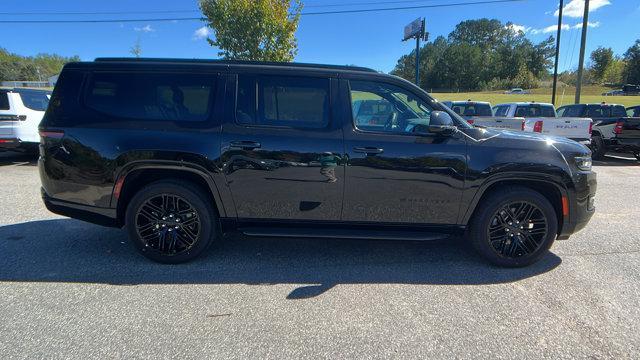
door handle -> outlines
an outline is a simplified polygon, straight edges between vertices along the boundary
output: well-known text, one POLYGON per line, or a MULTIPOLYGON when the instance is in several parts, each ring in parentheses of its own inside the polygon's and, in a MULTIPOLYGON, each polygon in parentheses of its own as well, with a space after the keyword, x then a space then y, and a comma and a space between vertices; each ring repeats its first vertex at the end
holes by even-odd
POLYGON ((370 147, 355 147, 354 146, 353 151, 358 153, 373 154, 379 154, 383 153, 384 150, 382 148, 370 147))
POLYGON ((240 148, 244 150, 251 150, 256 149, 261 147, 261 145, 259 142, 251 141, 231 141, 230 146, 233 148, 240 148))

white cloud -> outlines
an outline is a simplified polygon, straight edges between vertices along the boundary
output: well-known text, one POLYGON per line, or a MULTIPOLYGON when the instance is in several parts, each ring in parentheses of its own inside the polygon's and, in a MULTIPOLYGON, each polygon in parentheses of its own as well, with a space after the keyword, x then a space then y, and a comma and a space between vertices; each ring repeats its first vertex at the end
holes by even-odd
MULTIPOLYGON (((557 33, 557 25, 551 25, 544 28, 536 29, 530 29, 530 33, 536 35, 534 34, 538 34, 557 33)), ((581 22, 574 25, 562 24, 562 30, 565 31, 575 29, 581 29, 583 24, 581 22)), ((600 22, 588 22, 588 27, 592 28, 596 28, 600 26, 600 22)))
POLYGON ((143 27, 134 27, 134 30, 140 32, 154 32, 155 30, 155 29, 151 27, 152 26, 148 24, 143 27))
POLYGON ((504 28, 512 30, 515 33, 517 33, 521 31, 524 33, 527 33, 530 29, 531 31, 531 27, 527 27, 523 25, 513 24, 509 24, 504 28))
POLYGON ((206 26, 204 26, 194 31, 193 38, 195 40, 199 40, 207 38, 211 33, 211 30, 206 26))
MULTIPOLYGON (((542 34, 553 33, 557 32, 558 26, 556 25, 551 25, 544 28, 538 29, 532 29, 531 32, 533 34, 542 34)), ((562 26, 562 30, 570 30, 571 28, 572 27, 567 24, 563 24, 562 26)))
MULTIPOLYGON (((596 28, 600 26, 600 22, 598 21, 594 22, 588 22, 587 26, 590 28, 596 28)), ((580 29, 583 27, 583 23, 578 23, 571 27, 575 29, 580 29)))
MULTIPOLYGON (((575 18, 581 18, 584 13, 584 0, 571 0, 568 4, 564 6, 563 11, 563 16, 575 18)), ((611 4, 610 0, 590 0, 589 11, 590 13, 600 8, 611 4)), ((556 10, 554 14, 555 16, 559 16, 559 10, 556 10)))

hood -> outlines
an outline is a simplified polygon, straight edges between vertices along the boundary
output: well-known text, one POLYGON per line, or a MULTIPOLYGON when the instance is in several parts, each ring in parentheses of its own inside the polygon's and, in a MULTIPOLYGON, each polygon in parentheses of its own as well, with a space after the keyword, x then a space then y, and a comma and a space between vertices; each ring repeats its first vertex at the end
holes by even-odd
POLYGON ((586 155, 591 153, 588 147, 577 142, 564 137, 544 135, 543 134, 527 132, 506 130, 477 128, 461 130, 469 137, 479 143, 484 143, 491 144, 495 146, 504 145, 504 147, 510 147, 524 148, 528 147, 538 149, 541 147, 553 147, 564 154, 582 154, 586 155))

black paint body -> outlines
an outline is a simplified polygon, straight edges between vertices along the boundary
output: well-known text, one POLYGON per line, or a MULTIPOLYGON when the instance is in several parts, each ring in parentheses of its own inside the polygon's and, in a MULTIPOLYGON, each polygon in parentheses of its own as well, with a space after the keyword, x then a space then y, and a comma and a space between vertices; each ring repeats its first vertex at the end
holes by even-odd
POLYGON ((41 131, 64 131, 63 137, 42 137, 39 165, 45 203, 54 212, 110 226, 122 226, 126 204, 136 189, 153 180, 167 176, 189 179, 204 187, 215 204, 223 225, 242 227, 246 224, 354 227, 365 229, 397 228, 417 228, 444 233, 463 232, 484 194, 514 183, 539 189, 552 201, 560 218, 559 237, 564 238, 585 226, 593 213, 592 201, 596 188, 595 172, 577 170, 573 157, 590 154, 587 148, 569 140, 525 133, 505 132, 470 127, 459 117, 418 88, 399 78, 360 69, 290 65, 249 64, 196 61, 103 61, 69 64, 64 68, 41 126, 41 131), (103 71, 202 74, 216 81, 214 106, 206 122, 190 128, 167 122, 141 122, 125 119, 110 119, 87 108, 82 100, 92 74, 103 71), (236 83, 238 75, 243 73, 317 77, 330 79, 330 123, 325 129, 306 129, 248 126, 235 122, 236 83), (390 83, 411 92, 437 110, 449 112, 459 126, 453 135, 425 134, 379 134, 359 131, 353 125, 348 82, 353 79, 390 83), (319 160, 328 152, 337 157, 336 166, 329 169, 319 160), (568 200, 569 216, 562 216, 562 197, 568 200), (380 148, 382 153, 364 153, 358 148, 380 148), (123 185, 119 195, 113 193, 118 181, 123 185))

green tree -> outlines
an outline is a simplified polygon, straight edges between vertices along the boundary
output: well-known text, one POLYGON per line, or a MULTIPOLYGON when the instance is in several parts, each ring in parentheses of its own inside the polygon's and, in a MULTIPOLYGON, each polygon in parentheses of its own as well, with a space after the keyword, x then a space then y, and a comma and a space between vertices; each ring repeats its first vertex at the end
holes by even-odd
POLYGON ((199 7, 208 21, 207 25, 213 30, 214 38, 206 38, 210 45, 219 48, 218 55, 228 59, 263 61, 292 61, 297 52, 297 42, 295 36, 303 3, 299 0, 199 0, 199 7))
POLYGON ((54 54, 41 54, 31 57, 26 57, 8 52, 6 49, 0 48, 0 80, 15 80, 19 81, 36 80, 40 79, 45 80, 51 76, 59 73, 66 62, 80 61, 79 56, 65 57, 54 54))
POLYGON ((626 82, 632 84, 640 84, 640 39, 636 40, 635 44, 626 51, 624 55, 624 59, 626 64, 623 76, 624 76, 626 82))
POLYGON ((601 46, 595 50, 591 53, 590 58, 592 62, 591 71, 592 69, 594 79, 601 82, 608 68, 610 67, 614 60, 614 51, 610 48, 605 48, 601 46))
POLYGON ((140 40, 140 38, 138 38, 134 44, 130 49, 129 52, 134 56, 137 58, 139 58, 142 54, 142 50, 140 40))
POLYGON ((600 80, 604 83, 611 84, 619 84, 623 83, 623 76, 625 69, 625 63, 622 59, 618 58, 614 58, 611 63, 606 69, 600 80))

